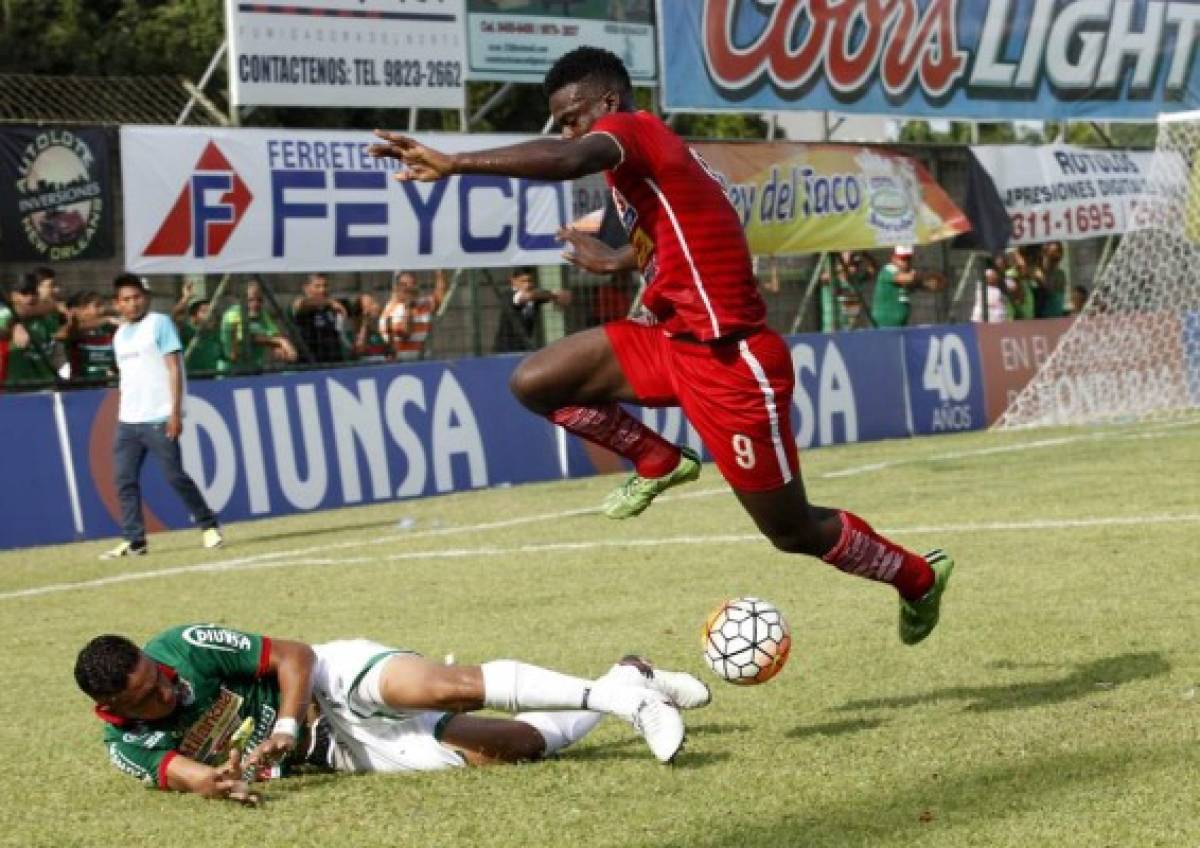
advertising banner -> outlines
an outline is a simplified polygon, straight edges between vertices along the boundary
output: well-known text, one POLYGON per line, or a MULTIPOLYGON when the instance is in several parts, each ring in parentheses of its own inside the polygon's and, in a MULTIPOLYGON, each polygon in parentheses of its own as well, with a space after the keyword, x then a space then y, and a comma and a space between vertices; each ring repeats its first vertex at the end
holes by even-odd
MULTIPOLYGON (((623 470, 624 461, 573 438, 521 407, 506 387, 520 357, 497 356, 449 363, 429 362, 190 382, 181 445, 184 464, 211 505, 227 522, 623 470)), ((983 427, 982 384, 973 328, 962 326, 787 336, 796 382, 791 411, 792 435, 800 449, 983 427)), ((116 390, 82 390, 57 394, 0 396, 0 439, 12 448, 5 456, 5 470, 23 485, 0 491, 0 548, 117 536, 120 510, 112 473, 118 397, 116 390)), ((193 526, 154 460, 146 462, 141 479, 146 525, 150 532, 193 526)), ((643 420, 672 442, 703 448, 694 428, 677 408, 634 410, 643 420)))
POLYGON ((1162 179, 1155 179, 1151 169, 1155 154, 1150 151, 1097 150, 1065 145, 1002 145, 971 147, 972 153, 993 181, 1011 225, 1010 243, 1014 245, 1109 236, 1145 226, 1163 199, 1159 193, 1172 190, 1162 179))
POLYGON ((27 395, 13 394, 0 395, 0 462, 5 472, 5 485, 0 486, 0 549, 23 547, 73 541, 76 537, 53 408, 53 397, 45 392, 27 395))
POLYGON ((110 258, 113 254, 113 212, 110 180, 108 131, 94 128, 11 126, 0 129, 0 260, 55 263, 72 260, 110 258))
POLYGON ((912 434, 922 435, 980 429, 986 426, 984 411, 984 381, 974 324, 908 329, 903 334, 904 359, 912 421, 912 434))
POLYGON ((986 420, 988 426, 995 422, 1053 352, 1060 338, 1071 326, 1074 318, 1059 318, 1038 320, 979 324, 975 326, 983 372, 986 420))
POLYGON ((462 108, 464 104, 465 45, 463 0, 423 0, 417 4, 392 0, 305 0, 301 2, 245 2, 226 0, 230 88, 234 104, 350 108, 462 108))
POLYGON ((740 215, 753 255, 791 255, 834 250, 867 249, 903 244, 927 243, 954 236, 970 229, 966 218, 918 161, 905 156, 866 146, 770 142, 745 144, 700 142, 693 148, 723 180, 729 198, 740 215))
MULTIPOLYGON (((227 521, 432 495, 455 491, 557 478, 561 473, 551 424, 521 408, 508 391, 506 382, 518 358, 498 357, 453 363, 420 363, 397 368, 365 367, 302 374, 190 382, 181 447, 185 465, 212 507, 227 521)), ((116 534, 119 513, 112 475, 117 393, 95 391, 64 394, 85 527, 90 537, 116 534)), ((148 529, 191 526, 184 508, 150 461, 142 478, 148 529)))
MULTIPOLYGON (((121 150, 126 264, 134 273, 181 273, 349 271, 562 264, 561 249, 554 232, 570 219, 569 184, 492 176, 460 176, 433 183, 398 182, 391 178, 400 165, 392 160, 373 159, 365 152, 373 137, 365 132, 143 127, 121 127, 121 150)), ((418 140, 449 152, 490 147, 525 140, 524 136, 420 134, 418 140)))
POLYGON ((1200 88, 1196 43, 1200 35, 1200 4, 1151 0, 905 0, 893 3, 853 0, 834 3, 797 0, 755 3, 738 0, 658 1, 665 110, 740 111, 818 110, 876 115, 987 120, 1154 120, 1159 113, 1195 109, 1200 88))
POLYGON ((540 83, 552 64, 564 53, 582 44, 602 47, 621 57, 635 85, 654 85, 657 78, 652 0, 472 0, 467 0, 467 22, 469 57, 469 77, 474 80, 540 83))

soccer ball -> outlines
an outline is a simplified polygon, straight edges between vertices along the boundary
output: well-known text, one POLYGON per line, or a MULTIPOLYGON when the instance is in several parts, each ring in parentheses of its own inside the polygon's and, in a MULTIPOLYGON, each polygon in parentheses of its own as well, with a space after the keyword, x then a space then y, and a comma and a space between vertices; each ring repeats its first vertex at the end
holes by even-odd
POLYGON ((751 596, 725 601, 708 616, 703 629, 703 643, 705 660, 714 673, 729 682, 741 685, 753 685, 767 682, 782 669, 788 658, 791 642, 789 628, 780 611, 769 602, 751 596))

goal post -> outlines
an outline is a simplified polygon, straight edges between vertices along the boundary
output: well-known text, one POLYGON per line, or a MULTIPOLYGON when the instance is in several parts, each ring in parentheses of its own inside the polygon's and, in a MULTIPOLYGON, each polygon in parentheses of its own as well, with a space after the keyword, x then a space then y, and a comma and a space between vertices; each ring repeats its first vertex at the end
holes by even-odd
POLYGON ((1160 116, 1157 143, 1143 193, 1130 203, 1126 231, 1115 253, 1096 279, 1083 309, 1029 384, 1016 396, 994 426, 1003 429, 1061 425, 1099 424, 1179 416, 1200 407, 1200 111, 1160 116))

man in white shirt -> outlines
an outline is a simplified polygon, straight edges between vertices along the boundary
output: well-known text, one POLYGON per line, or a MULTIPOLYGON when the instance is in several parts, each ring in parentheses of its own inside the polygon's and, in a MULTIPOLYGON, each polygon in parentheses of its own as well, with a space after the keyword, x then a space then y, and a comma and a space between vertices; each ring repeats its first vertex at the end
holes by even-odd
POLYGON ((146 282, 133 274, 122 274, 114 282, 114 304, 122 322, 112 341, 120 377, 119 386, 120 397, 115 452, 115 482, 121 507, 122 543, 101 555, 101 560, 147 554, 139 477, 147 453, 154 453, 168 482, 184 502, 194 520, 203 528, 203 543, 206 548, 219 547, 223 540, 215 515, 194 482, 183 468, 178 438, 182 431, 182 405, 185 389, 182 347, 173 323, 167 315, 150 312, 146 282))

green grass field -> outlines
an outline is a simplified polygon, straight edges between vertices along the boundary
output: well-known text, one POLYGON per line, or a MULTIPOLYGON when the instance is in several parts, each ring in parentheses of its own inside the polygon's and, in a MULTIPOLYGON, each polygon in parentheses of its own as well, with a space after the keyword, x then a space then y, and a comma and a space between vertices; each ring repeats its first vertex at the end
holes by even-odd
POLYGON ((0 806, 0 846, 565 846, 1021 846, 1199 846, 1200 598, 1196 553, 1200 536, 1200 420, 1166 425, 957 436, 813 450, 802 457, 813 501, 850 508, 913 548, 946 547, 959 561, 938 632, 916 649, 898 644, 894 593, 811 560, 778 554, 759 538, 713 469, 633 522, 611 523, 593 511, 614 477, 521 487, 230 526, 225 550, 202 552, 196 531, 153 537, 151 557, 114 564, 97 562, 101 542, 0 554, 0 763, 6 791, 0 806), (704 676, 716 690, 712 706, 689 714, 689 745, 673 768, 658 765, 629 727, 611 719, 562 758, 534 765, 411 776, 313 776, 271 785, 266 806, 257 810, 146 790, 108 765, 87 700, 75 690, 70 671, 79 646, 98 632, 118 631, 142 641, 167 625, 210 620, 309 642, 360 635, 468 663, 509 656, 594 677, 629 650, 704 676), (769 598, 788 615, 795 639, 789 667, 765 687, 725 686, 701 667, 699 628, 711 606, 744 593, 769 598))

